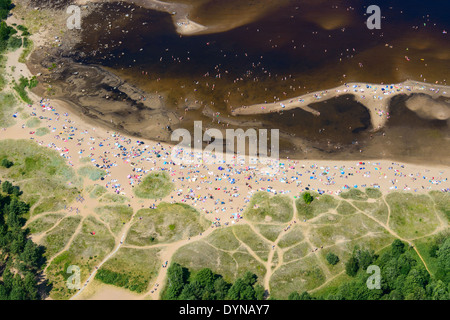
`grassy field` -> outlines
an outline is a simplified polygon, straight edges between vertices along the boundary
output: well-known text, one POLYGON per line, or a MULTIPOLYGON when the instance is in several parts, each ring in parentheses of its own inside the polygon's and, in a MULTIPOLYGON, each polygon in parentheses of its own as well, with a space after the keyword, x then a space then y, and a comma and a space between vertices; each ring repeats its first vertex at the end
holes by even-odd
POLYGON ((293 211, 292 200, 286 196, 278 195, 271 197, 269 193, 265 192, 258 192, 253 196, 251 201, 247 209, 244 214, 245 218, 253 222, 279 222, 284 223, 288 222, 292 219, 293 215, 293 211))
MULTIPOLYGON (((251 214, 245 216, 247 224, 218 228, 205 239, 191 243, 179 249, 172 260, 194 271, 206 267, 232 281, 246 269, 256 273, 261 281, 270 267, 272 273, 269 280, 271 297, 278 299, 286 299, 291 292, 312 291, 316 294, 325 294, 350 278, 345 273, 345 263, 351 256, 355 247, 382 253, 397 237, 388 229, 390 227, 401 236, 410 236, 414 243, 432 272, 436 261, 427 250, 430 242, 440 238, 440 234, 433 234, 439 225, 438 213, 445 222, 450 205, 448 194, 438 192, 423 195, 395 192, 385 197, 376 189, 369 189, 364 192, 359 190, 347 192, 344 196, 336 197, 325 195, 312 194, 315 199, 307 205, 301 196, 296 199, 299 222, 289 224, 267 219, 267 214, 259 214, 272 207, 270 201, 275 198, 267 195, 256 194, 249 205, 251 214), (326 258, 329 253, 337 255, 340 261, 335 265, 331 265, 326 258), (272 258, 268 255, 276 243, 276 248, 272 258), (389 226, 386 224, 390 215, 389 226)), ((442 226, 448 230, 448 223, 442 226)), ((277 198, 276 206, 280 205, 277 198)), ((416 260, 421 263, 419 256, 416 260)), ((286 218, 280 221, 290 220, 286 218)))
POLYGON ((106 262, 96 275, 95 279, 99 280, 105 283, 125 288, 138 293, 141 293, 146 291, 151 281, 156 278, 159 268, 162 263, 159 257, 160 249, 143 249, 121 248, 116 255, 106 262))
POLYGON ((137 212, 133 224, 128 233, 126 243, 133 245, 144 246, 152 245, 160 243, 167 243, 189 238, 205 231, 210 223, 200 216, 196 210, 189 206, 182 204, 172 204, 162 203, 155 209, 142 209, 137 212))
POLYGON ((46 214, 39 216, 27 225, 27 226, 32 234, 39 234, 44 232, 48 230, 64 217, 64 214, 60 213, 56 213, 52 214, 46 214))
POLYGON ((311 219, 323 213, 327 212, 332 209, 336 209, 339 204, 339 201, 333 197, 329 195, 321 195, 314 193, 310 195, 312 195, 314 199, 310 204, 305 203, 303 197, 303 193, 296 201, 296 205, 298 216, 301 220, 307 219, 305 220, 311 219))
POLYGON ((50 133, 50 130, 48 128, 42 127, 37 129, 35 134, 40 137, 44 136, 50 133))
MULTIPOLYGON (((66 281, 69 275, 66 271, 69 266, 74 265, 79 267, 81 272, 81 281, 85 282, 95 265, 104 259, 107 254, 113 250, 115 242, 113 237, 110 233, 106 226, 90 215, 82 223, 81 229, 71 243, 69 249, 61 253, 52 261, 47 270, 47 276, 54 286, 54 288, 51 293, 51 297, 55 299, 66 299, 76 292, 67 288, 66 281)), ((72 236, 73 232, 68 235, 72 236)))
POLYGON ((274 273, 270 282, 270 291, 273 296, 279 299, 286 299, 289 294, 294 291, 299 291, 301 292, 311 290, 321 285, 326 281, 326 277, 319 265, 317 257, 313 256, 309 256, 297 261, 285 264, 274 273))
POLYGON ((104 203, 116 203, 123 204, 130 201, 129 198, 128 198, 124 196, 112 193, 108 193, 99 199, 99 202, 104 203))
POLYGON ((9 93, 2 93, 4 92, 0 93, 0 128, 3 128, 11 126, 15 124, 15 121, 13 117, 16 108, 17 102, 13 94, 9 93))
POLYGON ((147 199, 158 199, 163 198, 170 194, 173 190, 174 186, 168 174, 164 172, 157 172, 148 174, 139 185, 134 188, 134 193, 138 198, 147 199))
POLYGON ((105 187, 98 185, 97 185, 92 188, 88 190, 90 198, 96 199, 100 197, 104 194, 107 193, 107 189, 105 187))
POLYGON ((62 210, 65 206, 70 204, 80 192, 81 183, 74 170, 66 164, 64 159, 55 151, 39 146, 34 142, 25 140, 2 140, 0 143, 0 160, 7 158, 15 164, 10 168, 6 169, 0 166, 0 176, 11 181, 16 185, 20 186, 24 194, 24 200, 34 205, 31 210, 34 215, 46 212, 54 212, 62 210))
POLYGON ((46 249, 45 256, 49 258, 60 252, 69 242, 74 233, 78 226, 81 221, 81 217, 68 217, 60 221, 56 227, 50 231, 42 238, 41 243, 46 249))
POLYGON ((386 200, 391 209, 390 227, 394 230, 401 236, 408 239, 424 236, 433 232, 438 227, 439 223, 434 207, 434 204, 431 198, 427 195, 416 195, 410 194, 392 193, 387 196, 386 200))
POLYGON ((106 172, 105 171, 92 166, 85 166, 78 169, 78 174, 81 176, 88 178, 93 181, 95 181, 99 180, 106 175, 106 172))
POLYGON ((129 207, 124 205, 116 205, 112 206, 108 206, 98 207, 94 210, 97 213, 101 220, 105 222, 109 227, 112 232, 116 235, 121 231, 125 223, 127 223, 131 218, 133 214, 133 210, 129 207))

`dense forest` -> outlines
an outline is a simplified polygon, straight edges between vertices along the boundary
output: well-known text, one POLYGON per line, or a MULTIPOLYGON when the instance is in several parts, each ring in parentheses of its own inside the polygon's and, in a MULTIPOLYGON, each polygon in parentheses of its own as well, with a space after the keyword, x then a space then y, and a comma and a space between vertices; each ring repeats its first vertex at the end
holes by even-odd
POLYGON ((11 0, 0 0, 0 51, 4 51, 7 47, 8 43, 8 41, 14 33, 16 33, 15 29, 11 27, 7 26, 6 22, 4 21, 7 17, 11 6, 11 0))
POLYGON ((354 252, 345 265, 345 271, 353 280, 341 284, 337 287, 330 290, 326 295, 316 296, 312 295, 307 292, 300 293, 296 292, 290 293, 289 300, 308 300, 315 299, 338 300, 450 300, 450 236, 440 236, 429 245, 428 254, 436 261, 434 274, 431 276, 413 249, 399 240, 395 240, 389 248, 379 256, 375 255, 373 251, 355 248, 354 252), (370 276, 366 271, 371 264, 379 267, 381 272, 381 289, 368 289, 367 281, 370 276))
POLYGON ((29 205, 20 200, 21 192, 18 186, 13 186, 9 181, 5 181, 1 184, 0 201, 0 300, 33 300, 42 298, 38 288, 41 275, 41 267, 45 261, 43 257, 43 248, 37 246, 29 237, 29 230, 24 228, 26 220, 24 217, 29 211, 29 205))
POLYGON ((167 300, 263 300, 265 296, 265 289, 259 284, 257 284, 257 276, 250 272, 246 272, 241 279, 239 278, 232 284, 225 281, 222 276, 215 274, 209 269, 205 268, 192 275, 188 269, 183 267, 176 263, 172 263, 168 270, 167 276, 168 278, 166 287, 162 295, 162 299, 167 300))

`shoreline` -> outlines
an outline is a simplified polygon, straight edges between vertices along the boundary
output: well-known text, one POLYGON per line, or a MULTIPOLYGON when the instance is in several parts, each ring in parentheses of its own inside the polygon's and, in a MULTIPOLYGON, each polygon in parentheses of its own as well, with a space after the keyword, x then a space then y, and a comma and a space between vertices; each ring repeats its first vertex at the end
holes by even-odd
MULTIPOLYGON (((189 19, 189 13, 192 9, 193 6, 179 3, 174 3, 164 2, 156 0, 135 0, 133 1, 127 1, 128 3, 132 3, 139 6, 158 11, 165 12, 171 15, 174 26, 179 34, 184 36, 188 36, 201 33, 206 32, 210 29, 209 28, 196 22, 189 19)), ((76 0, 75 4, 82 5, 86 5, 90 3, 101 3, 105 1, 99 0, 76 0)))

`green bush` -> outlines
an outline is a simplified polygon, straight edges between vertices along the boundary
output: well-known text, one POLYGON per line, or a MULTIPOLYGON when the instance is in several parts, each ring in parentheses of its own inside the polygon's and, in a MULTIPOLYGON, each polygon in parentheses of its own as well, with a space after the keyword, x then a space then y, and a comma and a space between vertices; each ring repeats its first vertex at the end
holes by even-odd
POLYGON ((309 192, 305 192, 303 195, 303 199, 306 204, 310 204, 313 200, 314 199, 309 192))
POLYGON ((1 166, 2 166, 8 169, 14 165, 14 163, 13 162, 8 160, 9 159, 4 158, 1 162, 1 166))
POLYGON ((334 265, 336 265, 340 260, 338 256, 331 252, 329 252, 326 256, 326 258, 329 264, 334 265))

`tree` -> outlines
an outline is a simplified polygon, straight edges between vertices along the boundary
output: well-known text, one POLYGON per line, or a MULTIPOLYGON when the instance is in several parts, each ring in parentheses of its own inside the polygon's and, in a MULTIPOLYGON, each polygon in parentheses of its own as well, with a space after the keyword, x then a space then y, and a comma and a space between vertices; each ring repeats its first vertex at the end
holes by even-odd
POLYGON ((40 258, 40 254, 39 250, 37 246, 32 240, 28 239, 22 252, 20 255, 20 258, 23 262, 27 268, 37 268, 40 258))
POLYGON ((1 162, 1 166, 2 166, 8 169, 13 166, 13 162, 9 161, 8 159, 4 158, 1 162))
POLYGON ((336 265, 340 260, 338 256, 331 252, 329 252, 326 256, 326 258, 329 264, 334 265, 336 265))
POLYGON ((189 276, 187 269, 176 263, 173 263, 169 268, 167 273, 168 279, 168 287, 165 293, 165 299, 170 300, 175 300, 179 297, 186 283, 189 276))
POLYGON ((22 228, 26 220, 21 216, 29 212, 29 205, 17 198, 21 195, 20 189, 5 181, 2 185, 2 189, 13 196, 4 196, 0 195, 0 261, 4 262, 0 269, 0 278, 3 282, 0 281, 0 299, 19 300, 39 299, 37 276, 40 272, 40 263, 43 261, 42 252, 39 248, 29 237, 29 229, 22 228))
POLYGON ((6 19, 8 15, 9 11, 11 7, 11 0, 0 0, 0 20, 6 19))
POLYGON ((288 297, 288 300, 301 300, 300 298, 300 294, 298 292, 294 291, 295 292, 290 293, 288 297))
POLYGON ((31 272, 27 272, 24 279, 24 289, 25 289, 30 300, 35 300, 38 298, 37 281, 35 275, 31 272))
POLYGON ((4 181, 2 184, 2 191, 7 194, 12 194, 13 190, 13 185, 8 181, 4 181))
POLYGON ((450 281, 450 237, 448 237, 443 244, 442 244, 437 252, 437 263, 439 267, 439 270, 437 274, 437 278, 442 280, 447 283, 449 283, 450 281))
POLYGON ((314 300, 314 298, 306 291, 305 291, 301 294, 300 294, 297 292, 293 292, 288 296, 288 300, 314 300))
POLYGON ((251 272, 249 271, 247 271, 244 275, 242 279, 243 279, 244 283, 246 283, 248 285, 252 286, 256 283, 257 279, 257 276, 251 272))
POLYGON ((214 275, 210 268, 204 268, 197 273, 194 279, 195 281, 199 282, 200 285, 204 287, 208 287, 212 288, 214 285, 214 275))
POLYGON ((310 204, 313 200, 314 199, 309 192, 305 192, 303 195, 303 199, 306 204, 310 204))
POLYGON ((257 300, 264 300, 265 294, 265 290, 263 286, 259 284, 258 284, 254 286, 255 294, 256 301, 257 300))
POLYGON ((401 240, 397 239, 396 240, 395 239, 391 245, 391 251, 394 256, 399 256, 405 252, 405 245, 401 240))
POLYGON ((225 300, 226 297, 229 289, 231 285, 225 281, 222 277, 218 277, 215 281, 214 283, 215 297, 216 300, 225 300))
POLYGON ((345 265, 345 269, 347 274, 352 277, 355 277, 359 269, 358 260, 355 256, 351 256, 350 258, 345 265))
POLYGON ((356 251, 356 257, 358 261, 358 266, 363 270, 365 270, 372 264, 376 257, 375 256, 373 250, 370 251, 370 250, 361 249, 356 251))

